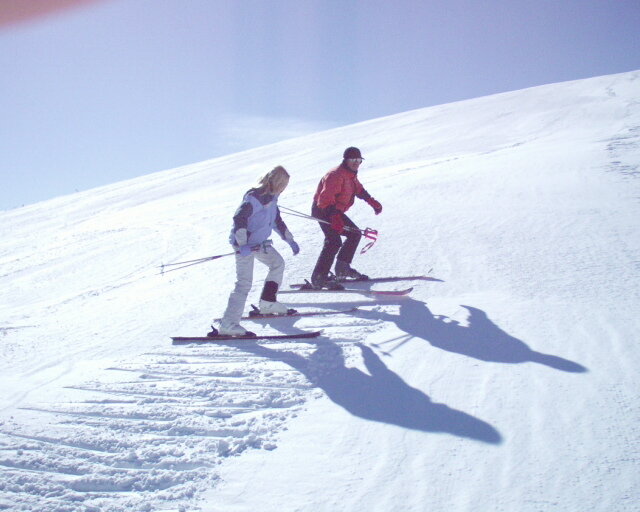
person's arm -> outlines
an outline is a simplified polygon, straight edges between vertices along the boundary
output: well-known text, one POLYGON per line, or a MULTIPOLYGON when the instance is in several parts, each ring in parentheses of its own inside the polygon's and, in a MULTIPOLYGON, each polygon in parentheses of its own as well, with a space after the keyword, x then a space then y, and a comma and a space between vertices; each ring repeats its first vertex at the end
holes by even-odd
POLYGON ((369 204, 373 209, 377 216, 382 210, 382 205, 369 194, 358 181, 357 188, 356 197, 363 200, 369 204))
POLYGON ((247 244, 248 240, 248 234, 247 230, 249 218, 253 212, 253 206, 247 201, 243 201, 236 211, 233 218, 234 230, 235 243, 240 247, 247 244))
POLYGON ((324 210, 329 214, 333 213, 332 211, 326 209, 333 206, 333 210, 336 211, 336 199, 342 190, 343 186, 343 180, 338 173, 330 173, 325 178, 316 202, 318 207, 324 210))

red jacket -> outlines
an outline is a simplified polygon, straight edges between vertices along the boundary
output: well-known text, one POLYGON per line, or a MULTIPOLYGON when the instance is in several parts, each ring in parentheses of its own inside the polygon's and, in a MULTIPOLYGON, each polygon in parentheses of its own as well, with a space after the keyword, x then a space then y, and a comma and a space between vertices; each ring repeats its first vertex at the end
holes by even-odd
POLYGON ((340 166, 328 172, 321 180, 314 196, 314 204, 323 209, 327 208, 333 204, 338 211, 345 213, 354 203, 354 198, 358 197, 365 200, 370 196, 359 181, 357 177, 357 172, 352 171, 342 164, 340 166))

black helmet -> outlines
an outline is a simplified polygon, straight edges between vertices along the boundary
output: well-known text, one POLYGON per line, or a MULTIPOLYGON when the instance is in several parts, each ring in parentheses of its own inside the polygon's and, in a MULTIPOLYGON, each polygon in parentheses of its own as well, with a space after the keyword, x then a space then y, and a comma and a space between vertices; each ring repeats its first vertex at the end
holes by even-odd
POLYGON ((344 151, 343 155, 343 159, 347 160, 345 159, 359 158, 363 159, 363 158, 359 149, 355 147, 349 147, 344 151))

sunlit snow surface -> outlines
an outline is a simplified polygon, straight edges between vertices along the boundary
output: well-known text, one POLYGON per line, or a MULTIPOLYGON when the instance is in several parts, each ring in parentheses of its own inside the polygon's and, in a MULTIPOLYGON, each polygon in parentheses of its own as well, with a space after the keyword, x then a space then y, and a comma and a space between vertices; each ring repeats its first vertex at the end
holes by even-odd
MULTIPOLYGON (((341 128, 0 213, 0 510, 67 511, 490 511, 633 511, 640 501, 638 386, 640 310, 640 71, 546 86, 419 110, 341 128), (221 315, 234 281, 234 259, 226 258, 159 276, 161 264, 230 252, 227 240, 233 212, 257 175, 281 164, 292 173, 280 204, 308 214, 317 182, 351 144, 362 148, 361 182, 385 208, 379 217, 361 200, 348 213, 362 228, 370 226, 381 234, 373 249, 353 260, 356 268, 373 276, 427 275, 429 280, 361 285, 378 289, 415 287, 410 296, 392 301, 355 295, 282 295, 300 311, 359 306, 357 313, 246 322, 250 329, 274 334, 323 329, 322 337, 305 341, 223 343, 206 346, 172 346, 170 336, 205 334, 213 318, 221 315)), ((287 259, 286 286, 309 277, 323 241, 317 223, 298 217, 284 216, 302 251, 296 258, 277 236, 273 242, 287 259)), ((258 300, 265 269, 257 267, 250 303, 258 300)))

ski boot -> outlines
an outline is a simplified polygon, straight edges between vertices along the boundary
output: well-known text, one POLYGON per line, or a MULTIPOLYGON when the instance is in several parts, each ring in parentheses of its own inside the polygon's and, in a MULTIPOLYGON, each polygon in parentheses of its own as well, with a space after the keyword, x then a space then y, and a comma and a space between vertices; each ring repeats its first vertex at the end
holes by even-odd
POLYGON ((333 279, 328 278, 327 276, 313 275, 309 284, 309 289, 313 289, 320 290, 324 289, 329 290, 344 290, 344 286, 337 282, 333 279))
POLYGON ((351 279, 363 281, 370 278, 366 275, 362 274, 353 268, 347 263, 339 260, 337 260, 335 266, 335 274, 337 280, 346 280, 351 279))
POLYGON ((219 335, 234 336, 255 336, 255 333, 247 330, 238 323, 221 320, 219 324, 219 328, 215 329, 212 325, 212 331, 206 335, 211 337, 219 335))
POLYGON ((287 308, 285 305, 277 301, 269 301, 262 299, 260 299, 258 311, 260 315, 277 315, 281 316, 283 315, 292 314, 296 312, 294 309, 287 308))

